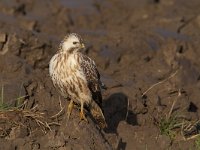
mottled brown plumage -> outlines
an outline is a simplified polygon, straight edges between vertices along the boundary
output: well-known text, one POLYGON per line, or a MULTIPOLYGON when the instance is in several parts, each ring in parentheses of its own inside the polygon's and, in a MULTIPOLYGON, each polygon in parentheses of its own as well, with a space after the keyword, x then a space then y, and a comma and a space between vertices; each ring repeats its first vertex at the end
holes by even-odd
POLYGON ((54 55, 50 61, 49 72, 52 79, 53 83, 56 88, 61 94, 63 97, 71 99, 70 103, 68 107, 68 117, 70 116, 73 106, 73 101, 81 105, 81 110, 80 115, 81 119, 87 120, 84 114, 83 109, 84 105, 87 105, 92 115, 99 125, 102 128, 106 127, 106 122, 102 110, 102 103, 101 86, 102 84, 100 80, 100 75, 93 60, 92 61, 89 57, 82 53, 83 48, 84 50, 84 45, 80 36, 76 34, 72 33, 72 34, 67 35, 61 43, 59 51, 54 55))

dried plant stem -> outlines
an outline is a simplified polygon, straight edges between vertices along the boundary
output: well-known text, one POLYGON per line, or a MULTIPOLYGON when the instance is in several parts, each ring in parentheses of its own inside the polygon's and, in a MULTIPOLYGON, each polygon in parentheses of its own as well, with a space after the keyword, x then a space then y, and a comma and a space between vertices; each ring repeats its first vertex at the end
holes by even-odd
POLYGON ((170 118, 175 105, 177 101, 181 95, 181 90, 179 89, 177 98, 173 101, 172 105, 167 118, 169 121, 169 117, 170 118))
POLYGON ((193 139, 194 139, 200 136, 200 134, 197 134, 192 136, 188 138, 185 138, 184 136, 184 140, 187 141, 193 139))
POLYGON ((1 104, 5 103, 4 102, 4 86, 2 84, 1 95, 1 104))
POLYGON ((126 122, 129 114, 129 99, 127 99, 127 110, 125 120, 126 122))
POLYGON ((56 114, 50 117, 51 118, 55 118, 61 114, 64 109, 64 107, 62 107, 62 102, 61 104, 60 96, 59 99, 60 111, 56 114))
POLYGON ((176 71, 167 78, 159 82, 154 84, 144 92, 143 91, 142 98, 145 94, 146 96, 146 93, 150 91, 151 89, 160 84, 165 82, 176 75, 178 73, 179 69, 176 70, 176 71))

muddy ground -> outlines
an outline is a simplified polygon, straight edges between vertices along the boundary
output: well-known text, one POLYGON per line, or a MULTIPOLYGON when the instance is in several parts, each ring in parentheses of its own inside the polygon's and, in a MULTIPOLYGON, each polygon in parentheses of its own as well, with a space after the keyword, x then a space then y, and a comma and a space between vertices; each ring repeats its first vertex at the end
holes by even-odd
POLYGON ((122 0, 84 0, 1 0, 0 5, 0 81, 1 88, 0 123, 0 149, 9 150, 27 150, 32 149, 51 150, 100 150, 111 149, 128 150, 179 149, 183 150, 192 149, 197 149, 196 138, 191 138, 198 133, 198 123, 193 123, 199 119, 200 111, 200 58, 200 0, 194 0, 122 0), (48 73, 48 64, 50 59, 56 52, 60 41, 68 32, 75 32, 81 34, 86 44, 86 53, 95 60, 103 80, 109 89, 103 92, 103 106, 108 126, 106 130, 100 130, 87 112, 88 123, 79 120, 79 113, 78 108, 74 109, 70 120, 66 120, 65 107, 69 102, 61 97, 54 88, 48 73), (173 118, 172 116, 181 116, 182 121, 193 124, 194 131, 185 131, 182 126, 168 133, 163 133, 161 125, 166 119, 173 118))

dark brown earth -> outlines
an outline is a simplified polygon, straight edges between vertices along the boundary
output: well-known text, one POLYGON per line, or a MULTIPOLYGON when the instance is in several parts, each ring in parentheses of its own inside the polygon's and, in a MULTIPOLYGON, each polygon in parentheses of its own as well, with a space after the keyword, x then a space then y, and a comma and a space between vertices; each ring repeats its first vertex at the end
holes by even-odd
POLYGON ((196 149, 195 138, 186 140, 178 134, 172 139, 160 131, 159 125, 172 109, 171 115, 178 114, 190 123, 199 120, 200 110, 200 28, 200 0, 194 0, 109 0, 50 0, 0 0, 0 82, 3 100, 8 106, 4 106, 1 101, 0 122, 0 149, 9 150, 27 150, 32 149, 51 150, 102 150, 109 149, 130 150, 179 149, 183 150, 196 149), (79 120, 79 109, 74 109, 70 120, 66 120, 65 109, 68 102, 57 93, 53 86, 48 73, 48 64, 51 57, 56 53, 59 42, 69 32, 79 33, 85 40, 87 46, 86 53, 95 60, 102 77, 102 81, 107 85, 108 89, 103 92, 105 116, 109 127, 101 131, 87 112, 88 123, 79 120))

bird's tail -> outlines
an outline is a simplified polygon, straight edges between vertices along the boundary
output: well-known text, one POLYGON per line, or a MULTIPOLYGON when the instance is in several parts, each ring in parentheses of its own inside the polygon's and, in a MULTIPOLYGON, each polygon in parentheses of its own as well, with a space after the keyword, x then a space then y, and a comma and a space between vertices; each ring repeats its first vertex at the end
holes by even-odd
POLYGON ((107 126, 107 122, 106 124, 105 118, 101 109, 98 104, 94 101, 93 100, 90 106, 90 111, 93 117, 101 128, 106 128, 107 126))

